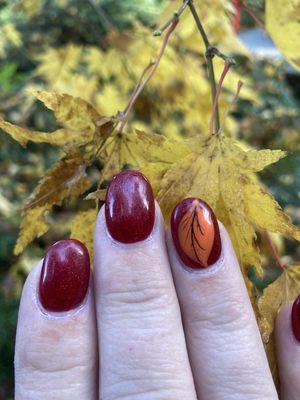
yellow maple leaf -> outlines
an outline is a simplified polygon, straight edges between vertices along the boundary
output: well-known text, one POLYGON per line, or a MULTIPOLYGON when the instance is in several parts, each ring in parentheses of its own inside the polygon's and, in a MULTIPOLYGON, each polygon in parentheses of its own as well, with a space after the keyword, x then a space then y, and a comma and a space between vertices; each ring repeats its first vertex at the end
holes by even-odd
POLYGON ((22 145, 25 147, 28 141, 39 143, 45 142, 59 146, 72 146, 85 144, 92 141, 95 133, 102 133, 97 128, 101 127, 105 124, 109 124, 113 129, 114 123, 111 119, 101 116, 91 104, 80 98, 71 96, 66 94, 60 95, 55 93, 51 93, 43 91, 35 91, 35 96, 46 105, 49 109, 53 110, 58 122, 62 124, 64 128, 58 129, 53 132, 47 132, 33 131, 10 123, 0 118, 0 127, 22 145))
POLYGON ((88 210, 82 211, 78 211, 72 222, 71 227, 71 232, 70 237, 79 240, 86 245, 87 249, 88 248, 91 260, 91 265, 93 262, 93 243, 94 229, 97 213, 97 208, 95 207, 88 210))
POLYGON ((52 167, 49 169, 43 177, 40 183, 33 192, 24 208, 27 209, 46 204, 50 205, 59 205, 64 198, 69 197, 78 197, 78 195, 86 191, 91 185, 91 183, 87 176, 85 171, 87 166, 84 159, 79 150, 73 150, 68 153, 52 167))
POLYGON ((286 303, 295 299, 300 293, 300 264, 294 264, 294 265, 287 267, 280 276, 263 291, 263 295, 258 300, 258 306, 261 318, 265 320, 264 325, 262 322, 263 329, 261 333, 264 341, 266 344, 268 342, 271 334, 274 330, 274 322, 280 308, 286 303))
POLYGON ((300 0, 287 1, 283 0, 266 0, 266 28, 276 45, 289 62, 291 64, 297 69, 300 70, 300 49, 299 45, 300 29, 299 18, 300 0))
POLYGON ((47 48, 44 52, 37 54, 36 59, 39 64, 34 73, 49 82, 51 89, 55 88, 55 86, 71 76, 81 59, 82 53, 82 48, 71 43, 65 46, 58 48, 47 48))
POLYGON ((170 140, 161 135, 149 133, 137 130, 131 133, 127 133, 116 131, 110 136, 105 145, 105 151, 100 154, 105 163, 102 173, 102 180, 108 180, 115 174, 127 166, 134 168, 140 169, 144 167, 149 163, 159 166, 160 171, 166 171, 178 158, 186 153, 186 149, 181 143, 170 140))
POLYGON ((265 229, 290 235, 298 239, 300 238, 300 230, 292 225, 271 195, 267 195, 257 182, 253 178, 253 173, 261 170, 266 166, 285 156, 285 152, 278 150, 254 150, 244 151, 236 141, 223 135, 213 135, 205 139, 201 137, 188 142, 193 145, 193 151, 181 159, 170 168, 163 177, 157 197, 165 215, 169 217, 174 206, 185 197, 199 197, 208 202, 215 212, 217 216, 225 225, 230 235, 247 281, 247 269, 249 265, 254 266, 259 274, 262 274, 259 253, 255 243, 256 237, 254 228, 255 224, 265 229), (265 216, 258 208, 265 210, 265 216), (272 221, 268 219, 268 215, 272 217, 272 221))
POLYGON ((50 226, 46 219, 47 208, 44 204, 44 206, 36 207, 32 209, 27 211, 24 217, 21 222, 20 227, 20 234, 17 241, 13 252, 17 255, 21 253, 26 246, 34 239, 32 238, 37 238, 41 236, 46 232, 47 232, 50 226))
POLYGON ((20 225, 20 231, 18 240, 14 252, 18 254, 35 238, 40 236, 46 232, 50 226, 45 220, 44 216, 52 209, 53 205, 60 205, 65 198, 75 198, 90 188, 91 182, 87 177, 85 171, 86 165, 79 150, 73 150, 49 169, 35 190, 25 206, 23 219, 20 225))
POLYGON ((80 134, 83 139, 78 138, 78 143, 82 142, 85 143, 92 140, 95 129, 95 119, 100 117, 95 108, 89 103, 81 98, 71 96, 67 94, 62 94, 51 93, 44 91, 34 92, 35 97, 44 103, 48 109, 53 110, 57 121, 64 125, 65 128, 73 132, 73 136, 77 138, 80 134))
POLYGON ((270 366, 274 381, 277 382, 278 378, 277 362, 276 357, 274 332, 275 320, 279 311, 283 305, 290 301, 294 300, 300 293, 300 264, 295 264, 285 269, 281 275, 272 283, 268 287, 264 289, 262 296, 258 300, 257 304, 258 310, 258 320, 262 337, 264 343, 270 366))

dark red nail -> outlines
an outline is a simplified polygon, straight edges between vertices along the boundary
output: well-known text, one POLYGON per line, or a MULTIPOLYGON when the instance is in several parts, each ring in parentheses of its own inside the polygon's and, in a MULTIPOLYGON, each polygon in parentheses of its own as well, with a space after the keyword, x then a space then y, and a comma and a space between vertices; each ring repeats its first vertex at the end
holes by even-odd
POLYGON ((152 231, 155 217, 155 209, 153 192, 148 180, 140 173, 136 171, 123 171, 116 175, 112 180, 107 191, 105 203, 105 214, 108 230, 111 236, 117 241, 125 243, 131 243, 141 241, 147 238, 152 231))
POLYGON ((207 268, 218 260, 221 252, 221 239, 217 220, 211 208, 202 200, 195 198, 187 198, 178 204, 173 211, 171 218, 171 230, 174 244, 178 253, 184 264, 192 268, 207 268))
POLYGON ((90 263, 88 251, 84 245, 78 240, 71 239, 67 240, 61 240, 50 247, 45 256, 41 272, 39 287, 39 294, 41 303, 46 310, 53 311, 67 311, 75 308, 81 304, 86 295, 89 283, 90 269, 90 263))
POLYGON ((296 299, 293 304, 291 316, 292 328, 294 335, 297 341, 300 342, 300 294, 296 299))

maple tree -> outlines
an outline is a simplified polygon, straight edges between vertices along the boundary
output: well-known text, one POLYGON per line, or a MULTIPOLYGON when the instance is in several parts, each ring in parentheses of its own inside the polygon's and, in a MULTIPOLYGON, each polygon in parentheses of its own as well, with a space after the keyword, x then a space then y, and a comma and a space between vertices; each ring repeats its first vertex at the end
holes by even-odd
MULTIPOLYGON (((19 236, 15 248, 15 254, 21 253, 29 243, 47 232, 56 222, 50 217, 54 207, 73 202, 85 198, 86 209, 78 209, 73 216, 70 235, 84 242, 92 254, 93 228, 99 206, 104 197, 105 187, 114 174, 125 168, 140 169, 149 179, 167 222, 174 206, 182 199, 191 196, 200 197, 211 206, 230 234, 257 317, 274 375, 276 374, 273 340, 274 320, 280 306, 295 296, 300 280, 297 265, 288 266, 281 276, 265 289, 261 297, 249 276, 249 266, 254 267, 258 277, 263 275, 261 256, 256 240, 257 232, 275 232, 300 240, 300 229, 294 226, 274 198, 260 181, 256 173, 286 156, 285 151, 268 149, 258 150, 248 147, 235 137, 236 122, 227 112, 227 100, 220 96, 222 85, 232 93, 241 76, 232 66, 233 60, 215 47, 216 42, 226 51, 247 55, 247 51, 237 38, 227 15, 228 2, 217 0, 213 2, 206 0, 199 5, 190 0, 174 2, 167 7, 160 20, 162 27, 154 32, 161 39, 151 37, 148 29, 137 23, 135 27, 138 39, 130 37, 127 32, 110 31, 107 39, 111 46, 107 51, 93 46, 84 49, 70 43, 59 49, 49 48, 37 55, 36 75, 47 82, 47 91, 35 81, 28 85, 31 94, 23 95, 28 107, 34 103, 32 95, 54 113, 59 128, 52 132, 34 131, 0 119, 0 127, 23 146, 30 142, 51 144, 62 150, 62 157, 44 175, 24 206, 19 236), (142 104, 143 94, 151 89, 160 99, 160 105, 153 103, 142 104), (199 52, 205 56, 209 80, 199 68, 197 57, 199 52), (139 112, 157 116, 148 133, 149 125, 139 119, 139 112), (83 77, 76 69, 80 60, 84 62, 90 75, 89 79, 83 77), (156 52, 155 59, 149 62, 149 55, 141 50, 147 46, 156 52), (173 108, 183 118, 180 126, 175 121, 177 117, 169 113, 173 108), (184 62, 180 49, 183 42, 188 50, 184 62), (134 106, 136 110, 134 124, 129 119, 134 106), (124 64, 130 72, 124 79, 122 75, 124 64), (98 85, 99 76, 103 82, 100 91, 98 85), (169 20, 176 5, 179 9, 169 20), (180 96, 171 96, 178 89, 180 96), (182 75, 188 75, 190 79, 183 79, 182 75), (112 84, 116 75, 120 79, 112 84), (219 118, 225 115, 221 124, 219 118), (208 101, 210 92, 212 101, 208 101)), ((282 1, 266 2, 266 28, 292 65, 299 69, 299 55, 292 45, 300 29, 294 25, 300 2, 289 2, 288 7, 283 7, 282 1), (279 14, 288 27, 284 33, 274 28, 274 19, 279 14)), ((255 99, 255 93, 246 84, 241 93, 242 99, 255 99)), ((18 33, 8 26, 6 30, 12 41, 19 47, 18 33)))

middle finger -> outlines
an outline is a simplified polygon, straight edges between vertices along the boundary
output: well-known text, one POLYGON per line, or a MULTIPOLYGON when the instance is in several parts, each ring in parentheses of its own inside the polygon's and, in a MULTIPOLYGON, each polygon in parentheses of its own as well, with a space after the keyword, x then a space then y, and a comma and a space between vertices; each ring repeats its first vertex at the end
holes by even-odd
POLYGON ((196 398, 193 380, 188 358, 178 302, 172 278, 166 249, 163 219, 159 207, 155 206, 151 187, 142 174, 132 171, 118 174, 112 181, 108 190, 106 200, 106 213, 102 207, 97 220, 95 234, 95 285, 100 353, 100 398, 107 399, 187 399, 192 400, 196 398))

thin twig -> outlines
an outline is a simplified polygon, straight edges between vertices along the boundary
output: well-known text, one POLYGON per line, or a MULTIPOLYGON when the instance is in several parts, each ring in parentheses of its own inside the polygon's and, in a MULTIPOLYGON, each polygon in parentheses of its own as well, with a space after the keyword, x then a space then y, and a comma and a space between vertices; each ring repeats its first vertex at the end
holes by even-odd
POLYGON ((286 265, 284 263, 281 259, 279 255, 278 250, 270 235, 267 231, 264 231, 264 234, 266 238, 267 239, 271 249, 272 254, 274 258, 280 267, 280 268, 285 269, 286 269, 286 265))
POLYGON ((178 19, 184 11, 188 5, 190 1, 191 0, 185 0, 179 9, 175 12, 174 11, 173 17, 168 20, 161 28, 155 31, 154 31, 153 35, 156 36, 160 36, 175 20, 179 20, 178 19))
MULTIPOLYGON (((155 63, 154 61, 150 61, 148 65, 144 68, 138 81, 131 96, 132 97, 134 96, 137 91, 140 87, 142 83, 144 77, 146 73, 155 63)), ((129 102, 123 112, 123 116, 126 113, 129 106, 129 102)))
MULTIPOLYGON (((223 70, 217 86, 216 89, 213 106, 210 121, 210 134, 212 135, 214 132, 214 125, 215 113, 217 112, 218 108, 218 101, 222 86, 224 79, 228 72, 232 64, 231 64, 229 60, 226 60, 225 63, 224 68, 223 70)), ((220 124, 219 127, 217 131, 218 133, 220 129, 220 124)), ((218 123, 219 125, 219 120, 218 123)))
POLYGON ((215 47, 211 45, 202 24, 195 8, 192 0, 187 3, 191 12, 204 43, 206 49, 205 56, 207 63, 208 76, 211 88, 212 96, 212 101, 214 105, 214 110, 213 114, 214 118, 212 132, 218 132, 220 128, 220 123, 218 103, 215 104, 216 94, 216 85, 214 69, 213 61, 213 57, 217 56, 228 62, 231 65, 235 63, 233 59, 227 56, 221 52, 215 47))
POLYGON ((256 23, 261 29, 265 30, 265 27, 263 21, 258 18, 255 14, 251 7, 243 1, 241 1, 242 8, 244 8, 253 19, 256 23))
POLYGON ((170 37, 177 25, 179 20, 177 16, 177 18, 173 20, 166 33, 163 40, 162 45, 157 56, 152 65, 149 72, 146 76, 138 85, 134 90, 131 96, 127 106, 125 110, 123 118, 120 125, 119 131, 122 133, 127 123, 130 112, 134 105, 138 97, 144 88, 155 72, 163 55, 170 37))
POLYGON ((224 114, 221 125, 219 129, 218 134, 219 135, 221 134, 224 128, 227 117, 233 106, 236 102, 238 99, 240 91, 243 85, 243 83, 242 81, 238 81, 238 83, 236 93, 233 99, 230 104, 227 108, 224 114))

